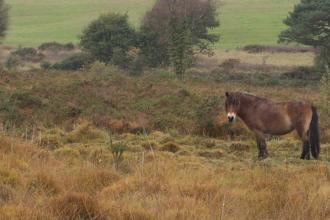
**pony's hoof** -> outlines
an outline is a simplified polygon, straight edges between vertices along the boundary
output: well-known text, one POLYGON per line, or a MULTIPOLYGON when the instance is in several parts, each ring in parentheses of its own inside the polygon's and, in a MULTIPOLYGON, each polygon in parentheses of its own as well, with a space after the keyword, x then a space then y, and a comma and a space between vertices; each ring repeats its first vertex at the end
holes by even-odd
POLYGON ((266 159, 267 157, 267 155, 259 155, 258 157, 258 161, 259 159, 260 161, 266 159))
POLYGON ((300 159, 305 160, 310 160, 311 158, 307 156, 305 157, 300 157, 300 159))

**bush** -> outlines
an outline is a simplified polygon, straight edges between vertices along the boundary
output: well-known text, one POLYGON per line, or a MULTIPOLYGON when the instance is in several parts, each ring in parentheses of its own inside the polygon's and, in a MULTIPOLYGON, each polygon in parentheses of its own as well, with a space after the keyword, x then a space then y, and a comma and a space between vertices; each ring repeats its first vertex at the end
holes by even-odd
POLYGON ((75 48, 73 43, 62 44, 57 42, 49 42, 41 44, 38 48, 40 50, 46 50, 55 51, 66 50, 70 51, 68 50, 73 50, 75 48))
POLYGON ((19 57, 15 55, 10 55, 12 56, 9 56, 5 63, 5 67, 10 70, 14 70, 21 65, 21 63, 19 57))
POLYGON ((51 63, 47 62, 48 61, 43 61, 40 65, 41 68, 45 70, 50 69, 52 67, 51 63))
POLYGON ((53 65, 52 68, 59 70, 78 70, 82 68, 87 65, 91 64, 94 60, 91 56, 85 53, 79 53, 81 54, 76 54, 64 60, 53 65))
POLYGON ((145 66, 147 62, 144 56, 140 54, 136 57, 135 57, 131 63, 130 68, 129 66, 129 71, 131 75, 136 76, 141 74, 144 70, 144 66, 145 66))
POLYGON ((312 48, 291 47, 279 46, 272 46, 260 45, 254 44, 256 45, 248 45, 243 48, 243 50, 248 52, 249 53, 260 53, 264 52, 275 53, 301 53, 310 52, 314 52, 314 49, 312 48))
POLYGON ((294 70, 283 74, 283 76, 288 78, 295 79, 312 80, 320 80, 321 76, 321 74, 313 67, 309 67, 301 66, 294 69, 294 70))
POLYGON ((82 48, 90 53, 97 59, 106 63, 109 63, 112 59, 116 48, 118 48, 124 52, 128 51, 130 47, 134 46, 135 44, 136 35, 134 30, 128 23, 128 15, 123 15, 110 13, 110 14, 101 15, 98 19, 94 21, 84 30, 80 40, 80 44, 82 48))
POLYGON ((11 102, 15 104, 17 107, 22 108, 38 108, 42 106, 42 102, 39 97, 35 96, 29 92, 27 91, 16 91, 10 98, 11 102))
POLYGON ((127 69, 129 67, 132 60, 132 59, 124 49, 118 48, 114 48, 112 57, 111 61, 111 65, 112 64, 119 66, 120 68, 127 69))
POLYGON ((12 55, 19 57, 19 59, 23 61, 34 62, 38 62, 44 58, 44 55, 38 52, 36 49, 27 47, 25 48, 23 48, 19 47, 16 51, 12 52, 12 55))

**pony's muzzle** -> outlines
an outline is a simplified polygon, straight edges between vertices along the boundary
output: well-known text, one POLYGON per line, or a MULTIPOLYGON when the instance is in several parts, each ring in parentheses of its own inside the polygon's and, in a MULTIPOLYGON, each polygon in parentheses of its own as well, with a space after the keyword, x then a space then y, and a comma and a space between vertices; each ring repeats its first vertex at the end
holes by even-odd
POLYGON ((235 113, 228 113, 227 116, 229 124, 230 123, 234 122, 235 121, 235 117, 236 117, 235 113))
POLYGON ((235 117, 233 116, 228 116, 228 122, 230 123, 234 122, 235 117))

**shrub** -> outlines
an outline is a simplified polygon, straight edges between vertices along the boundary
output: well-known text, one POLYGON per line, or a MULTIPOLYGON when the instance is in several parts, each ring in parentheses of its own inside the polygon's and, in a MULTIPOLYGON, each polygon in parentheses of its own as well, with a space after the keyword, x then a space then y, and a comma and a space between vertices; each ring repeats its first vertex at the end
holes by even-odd
POLYGON ((136 36, 134 31, 132 27, 128 24, 128 15, 123 15, 110 13, 110 14, 101 15, 98 19, 93 21, 83 32, 81 37, 80 44, 82 48, 90 53, 97 59, 106 63, 109 63, 112 59, 116 48, 118 48, 124 52, 128 52, 129 48, 135 45, 135 40, 136 36))
POLYGON ((229 70, 233 69, 238 66, 241 62, 241 60, 239 59, 228 59, 224 61, 220 66, 222 68, 228 71, 229 70))
POLYGON ((41 68, 45 70, 50 69, 52 67, 51 63, 47 62, 48 61, 43 61, 40 65, 41 68))
POLYGON ((63 44, 56 42, 49 42, 41 44, 38 48, 40 50, 48 50, 52 51, 69 50, 73 50, 74 48, 74 44, 72 43, 63 44))
POLYGON ((249 53, 260 53, 264 52, 275 53, 299 53, 314 52, 314 49, 312 48, 293 47, 279 46, 275 46, 259 45, 255 44, 253 45, 248 45, 244 46, 243 50, 248 52, 249 53))
POLYGON ((310 67, 300 66, 291 71, 283 74, 284 77, 295 79, 312 80, 320 80, 321 76, 321 75, 314 67, 310 67))
POLYGON ((139 55, 132 60, 129 70, 130 74, 134 76, 140 75, 143 72, 144 68, 145 64, 146 66, 146 60, 144 56, 140 54, 141 55, 139 55))
POLYGON ((42 106, 42 102, 39 97, 35 96, 29 92, 27 91, 18 91, 14 93, 13 93, 11 97, 10 98, 11 102, 20 108, 38 108, 42 106))
POLYGON ((78 70, 92 63, 95 60, 88 54, 84 53, 81 53, 73 55, 71 57, 67 58, 60 62, 56 63, 51 67, 58 70, 78 70))
POLYGON ((112 58, 110 63, 119 66, 120 68, 127 69, 129 67, 132 60, 132 59, 124 49, 118 48, 114 48, 112 58))
POLYGON ((88 195, 80 193, 68 193, 55 198, 51 203, 51 209, 54 214, 60 219, 65 220, 79 219, 80 220, 91 220, 89 219, 98 220, 103 220, 107 219, 105 213, 101 208, 97 200, 94 198, 88 195))
POLYGON ((20 60, 25 61, 34 62, 38 62, 44 58, 44 55, 38 52, 36 49, 27 47, 25 48, 19 47, 16 51, 12 52, 12 55, 16 56, 20 58, 20 60))
POLYGON ((112 143, 112 141, 110 138, 109 149, 110 149, 113 156, 113 160, 115 168, 118 169, 120 165, 123 161, 124 159, 123 154, 127 149, 127 145, 123 142, 112 143))
POLYGON ((14 70, 20 66, 21 64, 21 62, 18 56, 14 55, 10 55, 12 56, 9 56, 7 60, 5 62, 5 67, 10 70, 14 70))

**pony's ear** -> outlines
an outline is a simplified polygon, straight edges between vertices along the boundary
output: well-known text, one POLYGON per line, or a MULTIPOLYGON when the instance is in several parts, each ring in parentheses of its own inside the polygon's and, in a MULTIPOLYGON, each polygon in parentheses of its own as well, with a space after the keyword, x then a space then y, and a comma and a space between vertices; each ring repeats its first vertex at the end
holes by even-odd
POLYGON ((225 92, 225 95, 228 99, 229 95, 229 92, 225 92))

